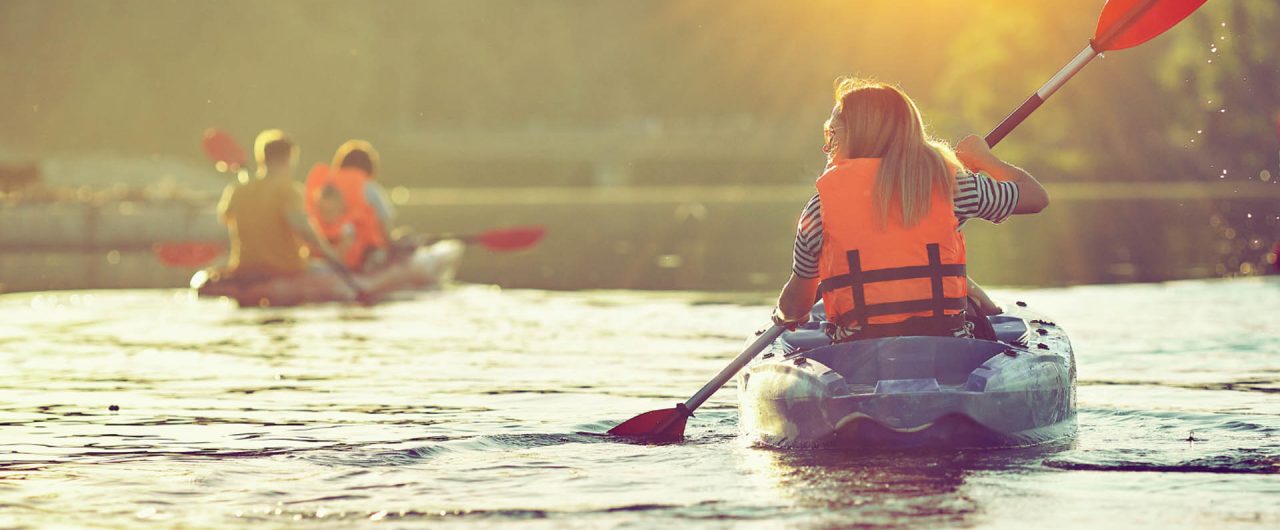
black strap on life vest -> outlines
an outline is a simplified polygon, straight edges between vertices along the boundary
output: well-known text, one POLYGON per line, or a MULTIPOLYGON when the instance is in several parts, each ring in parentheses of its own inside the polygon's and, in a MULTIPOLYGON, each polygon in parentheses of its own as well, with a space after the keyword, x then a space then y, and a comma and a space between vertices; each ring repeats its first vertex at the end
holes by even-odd
POLYGON ((959 314, 940 317, 912 317, 900 322, 885 324, 861 324, 857 331, 843 338, 838 342, 844 342, 877 338, 905 336, 929 336, 952 337, 957 336, 957 331, 965 327, 966 319, 966 314, 959 314))
POLYGON ((885 315, 932 311, 935 318, 943 318, 946 310, 963 311, 967 304, 966 297, 946 297, 943 288, 943 277, 966 277, 966 266, 962 264, 942 264, 940 254, 940 245, 936 243, 926 244, 928 265, 909 266, 872 270, 862 270, 859 250, 847 251, 849 273, 822 280, 819 285, 819 293, 823 294, 842 288, 852 289, 853 307, 848 313, 839 316, 835 323, 844 327, 854 322, 866 324, 870 317, 885 315), (930 279, 932 295, 927 299, 875 304, 867 304, 865 298, 865 284, 893 281, 910 279, 930 279))

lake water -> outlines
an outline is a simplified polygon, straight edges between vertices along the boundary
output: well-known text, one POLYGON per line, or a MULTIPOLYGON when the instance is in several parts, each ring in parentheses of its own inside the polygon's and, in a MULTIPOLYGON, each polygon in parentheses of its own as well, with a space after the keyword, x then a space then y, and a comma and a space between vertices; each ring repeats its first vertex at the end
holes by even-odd
POLYGON ((172 289, 11 294, 0 297, 0 528, 106 527, 157 528, 301 527, 702 528, 1103 528, 1277 528, 1280 518, 1280 280, 1250 279, 996 291, 1055 318, 1071 334, 1079 362, 1079 431, 1075 440, 1031 449, 901 454, 818 451, 786 452, 752 446, 737 433, 735 392, 722 390, 690 421, 686 443, 657 446, 623 443, 598 434, 622 419, 685 399, 741 348, 745 336, 766 322, 768 296, 695 293, 505 291, 473 284, 368 308, 332 305, 288 310, 246 310, 172 289))
MULTIPOLYGON (((762 186, 674 186, 615 188, 539 188, 393 189, 400 215, 396 222, 419 233, 466 234, 497 227, 535 225, 547 228, 547 238, 530 250, 516 253, 468 252, 458 273, 460 281, 537 289, 630 289, 756 291, 772 289, 786 281, 790 271, 797 216, 814 191, 811 183, 762 186)), ((1264 183, 1243 181, 1165 183, 1157 187, 1132 182, 1050 184, 1054 205, 1041 214, 1015 217, 998 226, 979 221, 965 224, 969 273, 981 283, 1028 286, 1147 282, 1259 274, 1275 268, 1275 246, 1280 235, 1280 178, 1264 183)), ((6 204, 0 201, 0 292, 108 288, 173 288, 186 286, 194 269, 167 266, 152 253, 152 243, 170 241, 225 242, 226 230, 216 222, 212 203, 135 203, 6 204)))

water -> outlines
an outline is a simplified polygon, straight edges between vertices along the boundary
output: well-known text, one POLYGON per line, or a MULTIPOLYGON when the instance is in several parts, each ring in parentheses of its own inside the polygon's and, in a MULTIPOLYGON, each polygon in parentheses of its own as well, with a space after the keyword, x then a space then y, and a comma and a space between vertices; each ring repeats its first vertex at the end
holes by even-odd
POLYGON ((1005 528, 1156 527, 1275 528, 1280 517, 1280 281, 1252 279, 997 292, 1053 316, 1071 332, 1080 364, 1079 433, 1074 441, 1015 451, 856 454, 825 451, 785 452, 755 447, 737 433, 734 392, 720 392, 690 422, 686 443, 656 446, 622 443, 599 434, 619 420, 682 400, 721 367, 767 315, 767 296, 688 293, 505 291, 470 285, 371 308, 328 306, 287 310, 239 310, 224 302, 194 299, 181 291, 106 291, 0 296, 0 363, 6 367, 0 393, 0 528, 96 527, 242 527, 480 526, 506 528, 815 528, 984 527, 1005 528))
MULTIPOLYGON (((549 235, 531 250, 496 257, 486 252, 468 252, 459 271, 462 281, 539 289, 633 289, 770 290, 788 280, 792 256, 785 250, 762 253, 760 248, 789 249, 794 242, 798 212, 813 193, 812 174, 801 183, 746 186, 559 187, 418 189, 395 188, 400 223, 421 233, 473 233, 482 229, 524 225, 544 225, 549 235), (584 248, 592 249, 591 259, 563 259, 581 254, 584 248), (743 232, 752 233, 751 244, 743 244, 743 232)), ((1134 182, 1060 183, 1048 186, 1055 205, 1037 216, 1016 216, 997 227, 981 221, 967 224, 969 271, 978 280, 1030 286, 1146 282, 1256 274, 1273 269, 1270 254, 1280 230, 1280 180, 1266 184, 1240 179, 1209 183, 1169 182, 1156 187, 1134 182)), ((174 288, 187 286, 192 270, 167 266, 152 253, 152 243, 179 241, 225 241, 226 230, 216 222, 212 203, 106 203, 0 204, 0 292, 100 288, 174 288)))

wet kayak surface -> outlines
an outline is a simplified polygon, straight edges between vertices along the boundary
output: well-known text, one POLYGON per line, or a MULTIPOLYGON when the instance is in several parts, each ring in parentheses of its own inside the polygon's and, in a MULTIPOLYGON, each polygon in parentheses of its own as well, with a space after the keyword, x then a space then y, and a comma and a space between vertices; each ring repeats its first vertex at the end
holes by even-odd
POLYGON ((505 291, 467 285, 368 308, 329 305, 281 310, 240 310, 229 302, 194 298, 186 291, 102 291, 0 295, 0 362, 6 368, 0 390, 0 527, 294 527, 471 526, 523 528, 671 527, 690 528, 1009 528, 1154 527, 1275 528, 1280 520, 1280 343, 1280 280, 1254 279, 1033 290, 992 290, 1004 300, 1022 300, 1067 328, 1079 362, 1079 428, 1075 440, 1018 450, 911 453, 784 451, 755 447, 737 433, 736 393, 726 387, 689 421, 686 443, 656 446, 626 443, 598 434, 635 414, 680 402, 720 369, 767 318, 769 296, 699 293, 505 291))

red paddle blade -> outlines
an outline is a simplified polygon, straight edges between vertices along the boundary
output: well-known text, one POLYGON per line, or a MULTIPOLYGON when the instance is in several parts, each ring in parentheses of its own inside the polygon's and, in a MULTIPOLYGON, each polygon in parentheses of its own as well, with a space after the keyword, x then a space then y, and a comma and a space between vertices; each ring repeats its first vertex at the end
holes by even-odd
POLYGON ((235 171, 245 166, 247 159, 246 155, 231 135, 217 128, 210 128, 205 130, 202 140, 202 146, 208 158, 213 161, 219 171, 235 171))
POLYGON ((1107 0, 1095 31, 1092 44, 1098 52, 1117 50, 1133 47, 1143 43, 1163 33, 1184 19, 1207 1, 1205 0, 1107 0))
POLYGON ((542 227, 518 227, 506 229, 492 230, 476 236, 475 241, 489 250, 498 251, 506 251, 521 250, 532 246, 538 242, 544 237, 546 230, 542 227))
POLYGON ((158 243, 153 246, 153 251, 162 264, 170 267, 181 268, 199 268, 209 263, 224 251, 223 245, 219 243, 207 242, 174 242, 172 243, 158 243))
POLYGON ((612 435, 643 438, 655 441, 678 441, 683 438, 684 430, 687 419, 690 415, 687 409, 681 405, 674 408, 657 410, 644 413, 620 424, 607 432, 612 435))

